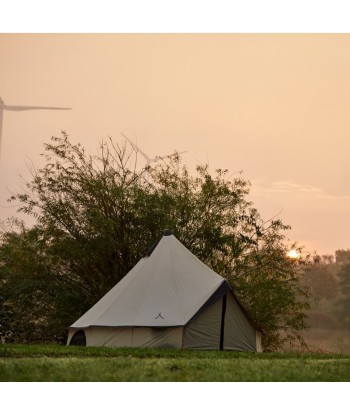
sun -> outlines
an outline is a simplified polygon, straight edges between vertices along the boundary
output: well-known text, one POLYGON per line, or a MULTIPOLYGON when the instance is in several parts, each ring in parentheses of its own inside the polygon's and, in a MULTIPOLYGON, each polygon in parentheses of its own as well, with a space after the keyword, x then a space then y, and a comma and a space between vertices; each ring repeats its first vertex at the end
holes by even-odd
POLYGON ((299 259, 301 255, 300 256, 300 252, 294 249, 290 250, 287 254, 287 258, 288 257, 292 259, 299 259))

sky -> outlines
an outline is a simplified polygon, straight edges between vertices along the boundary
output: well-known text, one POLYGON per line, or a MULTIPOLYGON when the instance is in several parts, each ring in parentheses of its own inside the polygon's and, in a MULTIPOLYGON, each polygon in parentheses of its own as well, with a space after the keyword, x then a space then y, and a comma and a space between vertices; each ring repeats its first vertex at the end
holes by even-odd
POLYGON ((336 249, 350 249, 350 187, 349 183, 350 125, 350 34, 72 34, 31 34, 1 33, 0 38, 0 96, 7 105, 70 107, 71 111, 48 111, 4 112, 0 164, 0 220, 16 214, 16 209, 7 203, 7 199, 21 188, 21 178, 30 179, 28 165, 40 166, 44 143, 65 130, 73 141, 82 143, 91 153, 96 152, 100 140, 110 136, 116 141, 122 141, 121 131, 136 142, 139 147, 151 157, 171 153, 175 150, 184 151, 183 161, 191 168, 200 163, 209 163, 210 169, 227 168, 232 173, 243 171, 243 177, 251 181, 251 192, 249 197, 265 220, 276 216, 293 229, 285 234, 289 239, 305 246, 305 250, 322 254, 334 254, 336 249))

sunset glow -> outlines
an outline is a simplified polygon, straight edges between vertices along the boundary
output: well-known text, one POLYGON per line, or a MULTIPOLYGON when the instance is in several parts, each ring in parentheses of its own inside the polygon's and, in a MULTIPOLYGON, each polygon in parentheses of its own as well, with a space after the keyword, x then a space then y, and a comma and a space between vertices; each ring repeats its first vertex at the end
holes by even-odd
POLYGON ((301 253, 294 249, 290 250, 287 254, 288 257, 292 259, 299 259, 301 255, 299 254, 301 253))

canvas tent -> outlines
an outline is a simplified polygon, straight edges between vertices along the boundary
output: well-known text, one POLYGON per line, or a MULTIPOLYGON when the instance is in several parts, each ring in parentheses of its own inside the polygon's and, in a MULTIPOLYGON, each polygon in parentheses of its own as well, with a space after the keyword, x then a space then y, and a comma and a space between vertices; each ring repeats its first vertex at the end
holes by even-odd
POLYGON ((239 303, 226 280, 221 277, 199 260, 170 232, 166 232, 157 245, 131 269, 129 273, 69 328, 67 344, 84 344, 88 346, 184 348, 209 349, 226 349, 244 351, 261 351, 261 332, 255 328, 249 317, 239 303))

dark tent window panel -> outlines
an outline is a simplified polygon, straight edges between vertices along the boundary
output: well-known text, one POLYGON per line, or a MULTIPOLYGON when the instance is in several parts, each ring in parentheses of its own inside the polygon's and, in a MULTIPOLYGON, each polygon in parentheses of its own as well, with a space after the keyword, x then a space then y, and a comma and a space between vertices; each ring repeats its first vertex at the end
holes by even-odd
POLYGON ((70 342, 70 345, 75 346, 86 346, 86 339, 85 332, 82 330, 78 330, 73 336, 70 342))

